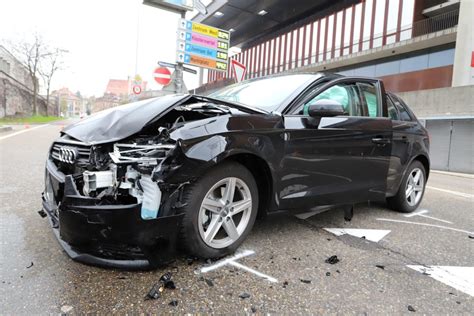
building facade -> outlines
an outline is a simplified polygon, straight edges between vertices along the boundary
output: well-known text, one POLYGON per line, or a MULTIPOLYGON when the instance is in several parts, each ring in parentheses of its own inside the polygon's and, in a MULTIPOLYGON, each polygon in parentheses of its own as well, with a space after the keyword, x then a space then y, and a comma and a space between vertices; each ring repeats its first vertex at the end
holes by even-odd
MULTIPOLYGON (((191 18, 195 21, 231 31, 231 46, 237 46, 242 51, 231 57, 246 66, 246 80, 281 73, 304 72, 330 72, 348 75, 376 77, 383 79, 387 90, 398 94, 407 101, 418 117, 424 119, 432 135, 433 167, 439 169, 474 173, 473 151, 474 121, 474 27, 474 0, 344 0, 332 1, 320 0, 291 2, 282 0, 259 1, 216 0, 209 3, 207 15, 198 14, 191 18), (462 159, 453 160, 460 153, 462 159)), ((205 82, 196 92, 205 94, 221 87, 235 82, 230 66, 227 72, 204 71, 205 82)))

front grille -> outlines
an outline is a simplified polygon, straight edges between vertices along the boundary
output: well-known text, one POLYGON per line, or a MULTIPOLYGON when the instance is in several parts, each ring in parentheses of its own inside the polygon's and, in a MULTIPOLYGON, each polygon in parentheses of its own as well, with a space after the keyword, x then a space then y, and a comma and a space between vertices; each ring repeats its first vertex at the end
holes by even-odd
POLYGON ((52 147, 51 152, 51 157, 57 162, 62 162, 64 163, 73 164, 78 161, 89 161, 91 149, 91 146, 83 143, 77 142, 55 142, 52 147), (60 153, 62 149, 63 153, 60 153))

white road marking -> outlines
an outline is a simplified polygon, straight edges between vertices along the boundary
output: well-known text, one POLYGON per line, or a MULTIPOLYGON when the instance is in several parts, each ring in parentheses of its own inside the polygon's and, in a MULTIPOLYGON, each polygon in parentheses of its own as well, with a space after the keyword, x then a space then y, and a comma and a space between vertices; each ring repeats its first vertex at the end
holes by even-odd
POLYGON ((374 242, 378 242, 382 239, 389 233, 392 231, 388 230, 366 229, 354 229, 334 228, 322 228, 325 230, 337 236, 345 235, 346 234, 360 238, 365 237, 365 239, 374 242))
POLYGON ((464 233, 471 235, 474 234, 474 232, 470 232, 465 230, 458 229, 444 226, 430 224, 418 222, 414 222, 401 220, 390 219, 382 218, 378 218, 375 220, 391 222, 404 223, 418 225, 423 226, 427 226, 439 228, 449 230, 456 231, 464 233))
POLYGON ((49 124, 46 124, 37 126, 27 129, 26 129, 16 132, 12 133, 5 136, 0 137, 0 140, 3 140, 11 137, 16 136, 23 133, 37 129, 47 126, 49 126, 49 124))
POLYGON ((197 273, 206 273, 227 265, 231 265, 235 267, 240 268, 248 272, 252 273, 269 281, 274 283, 278 282, 278 280, 270 276, 248 267, 240 263, 236 262, 236 260, 255 254, 255 251, 251 250, 246 250, 229 258, 221 260, 212 265, 201 268, 197 273))
POLYGON ((230 261, 229 264, 236 267, 240 268, 254 274, 267 280, 274 283, 278 282, 278 280, 272 277, 262 273, 258 271, 246 266, 234 261, 230 261))
POLYGON ((404 215, 404 217, 411 218, 409 217, 419 216, 435 220, 446 223, 450 224, 454 224, 452 222, 445 220, 441 219, 426 215, 424 215, 430 211, 427 210, 420 210, 420 211, 413 213, 404 215))
POLYGON ((474 195, 472 194, 465 193, 461 192, 444 189, 434 187, 430 186, 426 186, 426 188, 436 190, 441 192, 448 193, 458 196, 466 198, 470 198, 470 199, 474 198, 474 195))
POLYGON ((252 250, 246 250, 241 253, 235 255, 235 256, 225 259, 221 260, 210 266, 203 267, 200 271, 201 273, 205 273, 226 265, 231 261, 234 261, 254 254, 256 253, 252 250))
POLYGON ((456 289, 472 296, 474 296, 474 267, 443 266, 433 266, 411 265, 406 266, 421 273, 426 273, 432 278, 456 289))

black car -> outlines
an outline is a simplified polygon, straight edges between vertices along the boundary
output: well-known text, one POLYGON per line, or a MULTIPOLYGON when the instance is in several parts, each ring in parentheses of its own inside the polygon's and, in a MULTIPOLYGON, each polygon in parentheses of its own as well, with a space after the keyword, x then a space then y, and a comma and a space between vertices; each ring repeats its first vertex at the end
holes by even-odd
POLYGON ((293 74, 252 80, 229 86, 207 96, 191 95, 171 95, 138 102, 103 111, 66 128, 52 146, 47 160, 43 204, 59 241, 69 255, 75 260, 97 265, 131 268, 154 267, 171 259, 176 248, 182 247, 188 254, 204 258, 216 258, 233 252, 248 235, 257 216, 280 210, 303 212, 319 206, 349 206, 359 202, 386 200, 394 210, 411 213, 420 204, 429 172, 429 138, 427 132, 404 102, 395 95, 385 92, 383 83, 377 79, 318 74, 293 74))

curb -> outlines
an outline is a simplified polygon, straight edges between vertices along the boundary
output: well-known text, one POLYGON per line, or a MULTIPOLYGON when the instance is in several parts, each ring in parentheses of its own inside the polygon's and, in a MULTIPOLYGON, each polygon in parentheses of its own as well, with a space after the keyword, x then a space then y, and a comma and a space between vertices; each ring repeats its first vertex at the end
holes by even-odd
POLYGON ((10 126, 0 126, 0 133, 4 132, 8 132, 13 130, 14 129, 10 126))
POLYGON ((474 179, 474 174, 464 173, 451 172, 439 170, 430 170, 430 173, 444 174, 445 175, 454 176, 458 177, 474 179))

